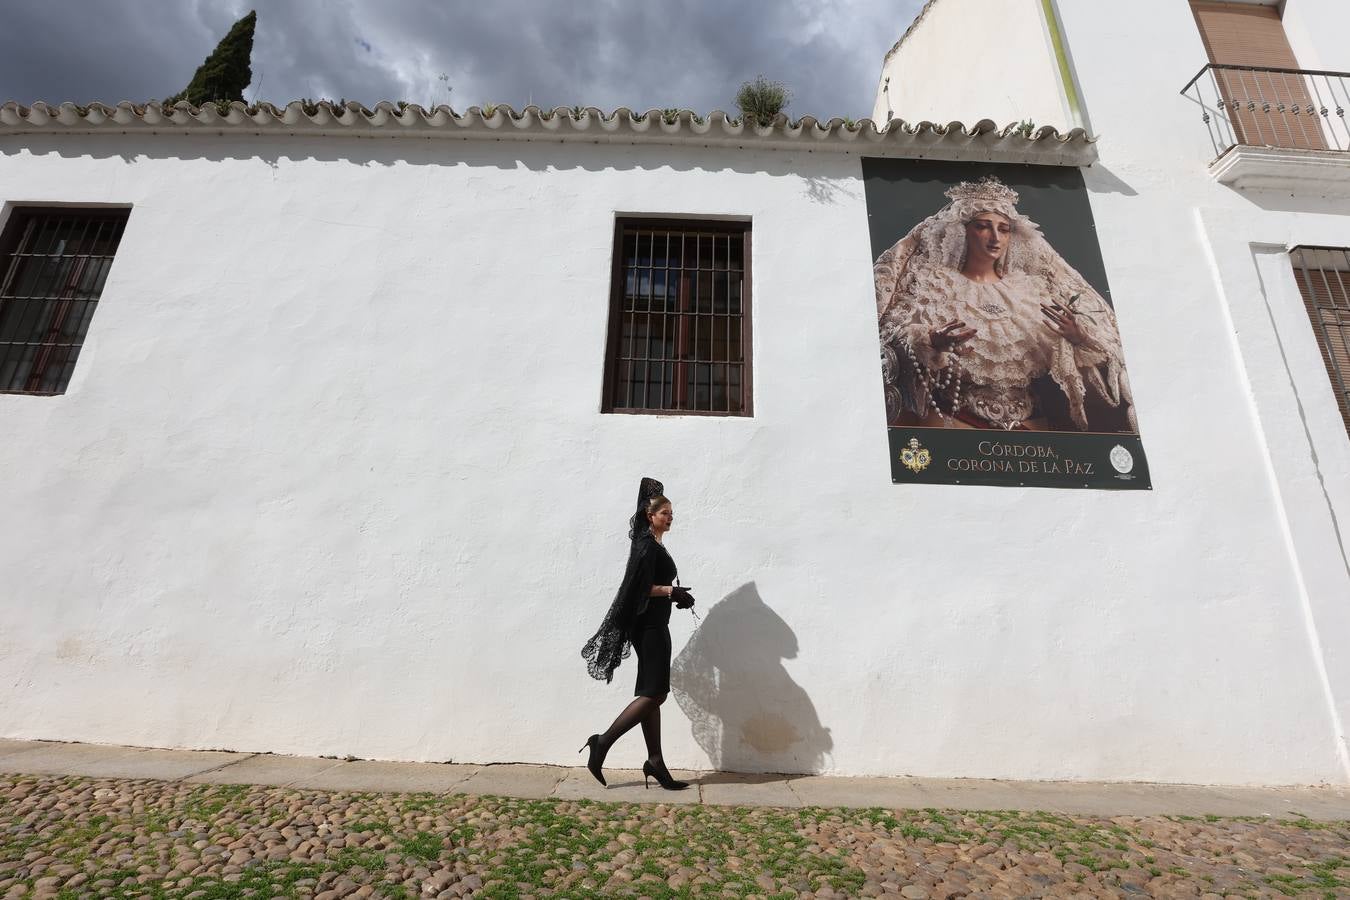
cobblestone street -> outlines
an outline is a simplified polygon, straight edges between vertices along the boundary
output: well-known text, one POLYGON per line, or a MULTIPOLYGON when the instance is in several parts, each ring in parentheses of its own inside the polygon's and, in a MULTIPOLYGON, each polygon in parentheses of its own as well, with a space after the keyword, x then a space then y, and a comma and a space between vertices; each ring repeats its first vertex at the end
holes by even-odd
POLYGON ((1221 897, 1280 896, 1350 897, 1350 823, 1295 818, 1139 817, 1096 818, 1032 812, 960 812, 607 803, 589 800, 523 799, 459 794, 330 792, 289 788, 44 775, 0 775, 0 897, 354 897, 697 896, 902 896, 907 898, 1081 896, 1221 897))

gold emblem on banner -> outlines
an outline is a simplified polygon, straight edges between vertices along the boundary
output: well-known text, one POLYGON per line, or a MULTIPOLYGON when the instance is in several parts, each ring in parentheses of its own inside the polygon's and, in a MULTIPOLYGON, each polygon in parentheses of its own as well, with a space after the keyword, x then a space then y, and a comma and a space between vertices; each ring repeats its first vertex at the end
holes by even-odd
POLYGON ((903 465, 908 469, 916 474, 920 473, 931 464, 931 455, 929 450, 922 447, 919 441, 915 438, 910 438, 909 447, 901 451, 900 458, 903 465))

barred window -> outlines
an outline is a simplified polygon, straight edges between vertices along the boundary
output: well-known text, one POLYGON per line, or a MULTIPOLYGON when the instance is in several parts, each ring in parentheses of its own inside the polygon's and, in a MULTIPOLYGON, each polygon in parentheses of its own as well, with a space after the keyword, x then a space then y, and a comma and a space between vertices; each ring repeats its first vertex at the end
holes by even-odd
POLYGON ((59 394, 65 392, 128 217, 128 210, 76 210, 15 207, 0 235, 0 393, 59 394))
POLYGON ((751 416, 750 289, 750 223, 619 218, 616 224, 611 311, 602 408, 603 412, 751 416))
POLYGON ((1293 249, 1291 255, 1295 278, 1301 293, 1348 432, 1350 432, 1350 248, 1301 246, 1293 249))

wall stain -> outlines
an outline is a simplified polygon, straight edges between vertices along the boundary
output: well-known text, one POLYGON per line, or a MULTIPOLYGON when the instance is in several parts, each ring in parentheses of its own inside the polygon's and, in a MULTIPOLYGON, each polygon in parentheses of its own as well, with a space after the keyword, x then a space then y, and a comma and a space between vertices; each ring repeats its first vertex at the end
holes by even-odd
POLYGON ((742 741, 754 749, 764 753, 781 753, 802 740, 800 733, 787 719, 780 715, 772 713, 761 713, 742 723, 742 741))
POLYGON ((58 642, 55 652, 56 658, 64 662, 89 661, 92 657, 92 649, 83 640, 73 637, 67 637, 58 642))

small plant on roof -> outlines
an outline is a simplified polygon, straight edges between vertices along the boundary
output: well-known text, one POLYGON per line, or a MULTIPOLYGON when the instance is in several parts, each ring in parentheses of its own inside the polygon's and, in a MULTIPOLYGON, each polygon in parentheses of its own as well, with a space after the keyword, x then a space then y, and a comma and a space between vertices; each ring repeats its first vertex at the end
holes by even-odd
POLYGON ((1011 129, 1011 133, 1019 135, 1025 138, 1031 138, 1035 129, 1035 124, 1033 120, 1028 119, 1024 119, 1011 129))
POLYGON ((299 102, 303 111, 306 115, 313 116, 317 115, 321 108, 321 104, 327 104, 333 116, 340 118, 346 114, 348 101, 344 98, 335 101, 330 98, 313 99, 309 98, 300 98, 299 102))
POLYGON ((662 120, 667 124, 673 125, 678 121, 680 112, 679 108, 664 108, 662 111, 662 120))
POLYGON ((572 118, 579 120, 585 117, 587 113, 587 111, 585 107, 578 105, 574 105, 571 109, 572 118))
POLYGON ((745 82, 740 86, 735 99, 745 121, 765 126, 771 125, 776 117, 786 109, 791 99, 791 92, 780 82, 770 80, 761 74, 750 82, 745 82))

